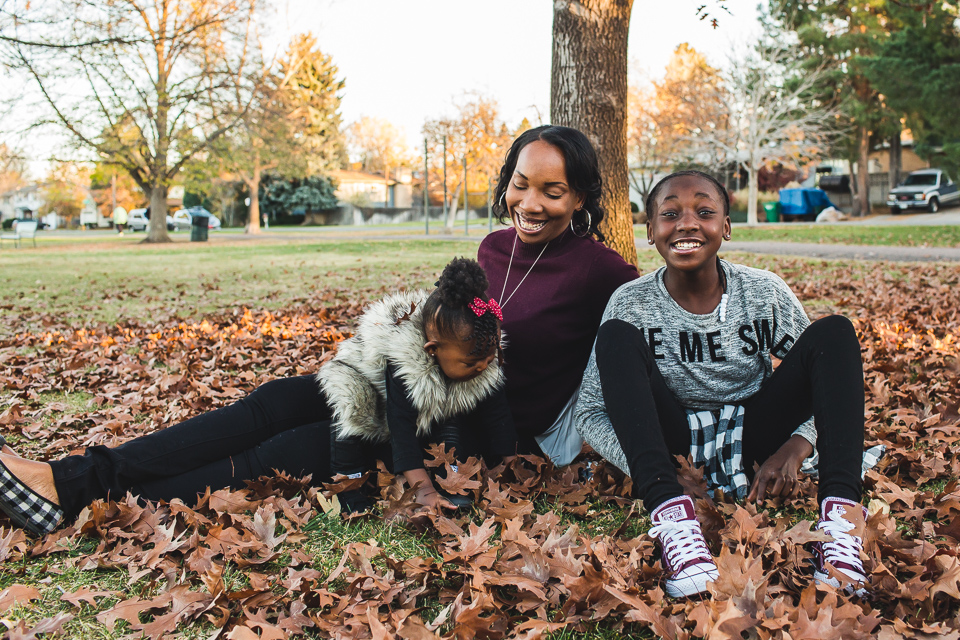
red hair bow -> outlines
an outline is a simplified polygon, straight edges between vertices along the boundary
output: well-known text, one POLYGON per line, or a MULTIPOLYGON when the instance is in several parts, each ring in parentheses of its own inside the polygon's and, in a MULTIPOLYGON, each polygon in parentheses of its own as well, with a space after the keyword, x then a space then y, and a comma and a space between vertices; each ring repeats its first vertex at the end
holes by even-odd
POLYGON ((492 312, 501 323, 503 319, 502 311, 496 300, 492 298, 486 302, 476 296, 473 301, 467 306, 479 317, 483 316, 488 311, 492 312))

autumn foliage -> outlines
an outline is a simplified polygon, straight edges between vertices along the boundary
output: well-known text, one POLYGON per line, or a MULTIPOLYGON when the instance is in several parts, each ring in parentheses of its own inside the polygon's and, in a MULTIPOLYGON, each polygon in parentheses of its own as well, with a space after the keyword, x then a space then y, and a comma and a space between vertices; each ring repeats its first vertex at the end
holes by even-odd
MULTIPOLYGON (((604 629, 672 638, 830 638, 958 637, 960 597, 960 462, 955 451, 960 432, 960 268, 944 266, 883 267, 853 276, 835 264, 780 260, 776 266, 815 315, 840 310, 853 319, 860 335, 866 374, 868 444, 885 443, 889 452, 867 476, 865 501, 871 512, 865 546, 872 598, 860 599, 813 583, 808 543, 815 540, 816 485, 807 478, 799 501, 741 505, 706 493, 700 472, 684 465, 681 480, 694 498, 721 572, 707 599, 671 600, 664 596, 658 550, 645 532, 647 518, 629 497, 629 481, 601 462, 593 465, 585 483, 586 462, 560 470, 532 457, 490 471, 474 460, 443 480, 448 490, 475 496, 471 513, 421 514, 411 502, 412 490, 384 471, 373 479, 382 487, 381 515, 397 545, 335 537, 317 554, 308 552, 320 529, 340 521, 334 493, 346 483, 318 489, 288 476, 266 479, 240 491, 214 490, 194 504, 139 504, 134 497, 91 505, 72 525, 38 541, 7 525, 0 530, 0 572, 30 563, 95 572, 129 571, 129 590, 84 588, 61 595, 67 611, 33 623, 17 622, 9 638, 63 629, 73 615, 92 607, 98 622, 115 632, 160 639, 201 622, 231 640, 309 635, 336 638, 532 638, 562 630, 586 633, 604 629)), ((271 378, 315 371, 348 333, 360 304, 327 306, 320 295, 309 304, 274 312, 237 310, 194 323, 173 318, 79 329, 56 318, 34 317, 0 347, 0 386, 6 390, 0 428, 53 457, 97 443, 113 444, 229 402, 271 378), (93 398, 86 410, 72 413, 41 394, 84 391, 93 398)), ((0 612, 39 599, 43 587, 6 575, 0 595, 0 612)), ((448 453, 435 449, 433 465, 449 465, 448 453)))

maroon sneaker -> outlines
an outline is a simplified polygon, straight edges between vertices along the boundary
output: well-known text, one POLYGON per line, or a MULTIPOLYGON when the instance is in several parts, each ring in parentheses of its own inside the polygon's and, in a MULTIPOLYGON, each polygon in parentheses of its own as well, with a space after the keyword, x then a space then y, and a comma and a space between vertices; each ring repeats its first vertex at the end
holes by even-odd
POLYGON ((693 500, 686 495, 668 500, 661 505, 650 515, 654 525, 650 530, 650 535, 660 540, 662 547, 662 563, 667 573, 665 585, 667 594, 672 597, 689 596, 705 592, 707 582, 717 580, 718 574, 715 562, 706 544, 701 527, 696 518, 693 500))
POLYGON ((866 592, 861 586, 867 581, 861 558, 862 546, 862 531, 857 531, 857 525, 848 519, 846 508, 861 508, 865 521, 868 511, 860 504, 844 498, 829 497, 824 500, 821 506, 821 516, 816 528, 831 536, 834 540, 814 543, 815 580, 819 583, 829 584, 835 587, 840 587, 840 580, 829 575, 826 565, 830 564, 839 572, 849 577, 853 584, 847 587, 847 592, 863 596, 866 592))

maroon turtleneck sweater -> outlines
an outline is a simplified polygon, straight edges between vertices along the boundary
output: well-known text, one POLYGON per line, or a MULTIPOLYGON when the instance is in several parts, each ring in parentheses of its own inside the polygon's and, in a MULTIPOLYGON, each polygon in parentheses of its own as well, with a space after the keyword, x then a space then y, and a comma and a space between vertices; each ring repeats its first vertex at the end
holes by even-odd
POLYGON ((635 267, 625 262, 619 254, 592 238, 578 238, 568 230, 549 243, 536 265, 514 294, 515 289, 543 249, 543 245, 527 245, 518 239, 505 289, 504 284, 516 233, 512 228, 492 233, 485 238, 478 251, 478 261, 486 271, 490 284, 488 294, 503 306, 503 327, 507 341, 504 366, 507 397, 515 423, 522 451, 535 451, 532 438, 551 426, 581 382, 604 309, 612 293, 621 285, 639 277, 635 267))

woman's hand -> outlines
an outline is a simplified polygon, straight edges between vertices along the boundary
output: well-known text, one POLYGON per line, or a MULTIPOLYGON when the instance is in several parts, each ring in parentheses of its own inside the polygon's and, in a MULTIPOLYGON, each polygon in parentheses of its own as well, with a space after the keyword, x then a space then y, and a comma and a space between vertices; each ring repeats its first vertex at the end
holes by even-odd
POLYGON ((762 464, 756 475, 746 498, 749 501, 761 501, 767 496, 771 497, 779 495, 793 497, 799 492, 799 484, 798 473, 804 459, 813 452, 813 447, 805 438, 795 434, 762 464))

